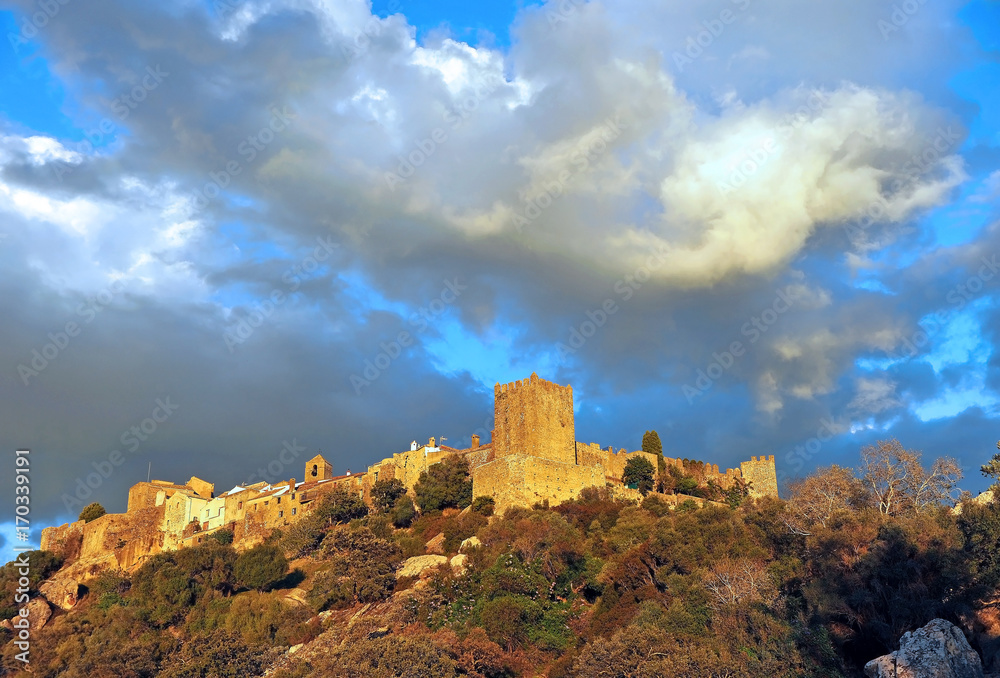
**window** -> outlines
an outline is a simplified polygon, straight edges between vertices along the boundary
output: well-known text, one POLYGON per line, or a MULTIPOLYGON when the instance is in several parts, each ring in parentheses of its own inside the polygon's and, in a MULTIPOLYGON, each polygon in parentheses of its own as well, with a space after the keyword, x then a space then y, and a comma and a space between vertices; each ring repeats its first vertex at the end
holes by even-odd
POLYGON ((296 497, 296 494, 293 492, 291 496, 291 497, 293 501, 296 497))
POLYGON ((296 515, 298 509, 293 507, 291 511, 291 515, 296 515))
POLYGON ((312 468, 311 476, 316 477, 318 474, 318 465, 314 464, 312 468))
POLYGON ((239 502, 238 503, 238 510, 242 510, 243 506, 243 502, 241 501, 239 502))
POLYGON ((279 518, 282 518, 283 516, 283 511, 279 511, 279 518))
POLYGON ((277 503, 280 504, 282 500, 283 499, 279 496, 277 499, 277 503))

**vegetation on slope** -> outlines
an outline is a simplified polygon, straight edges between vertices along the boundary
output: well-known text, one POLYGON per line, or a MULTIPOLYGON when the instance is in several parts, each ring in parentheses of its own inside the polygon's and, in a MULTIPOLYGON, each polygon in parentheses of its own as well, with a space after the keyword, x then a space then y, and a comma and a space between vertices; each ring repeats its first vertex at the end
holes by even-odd
MULTIPOLYGON (((555 678, 686 676, 859 676, 864 661, 892 650, 901 634, 940 616, 958 622, 994 595, 1000 583, 1000 505, 967 503, 959 516, 946 508, 958 475, 948 459, 921 466, 919 456, 890 440, 865 449, 861 471, 832 466, 792 484, 788 500, 745 500, 700 508, 651 492, 638 504, 612 500, 603 489, 591 489, 555 508, 513 509, 495 516, 488 500, 469 505, 467 472, 456 466, 422 478, 425 512, 398 521, 405 495, 389 482, 381 486, 371 514, 346 493, 335 493, 293 527, 243 554, 217 541, 157 556, 129 575, 106 573, 89 583, 89 593, 70 613, 58 615, 32 638, 33 676, 103 677, 272 676, 276 678, 405 676, 499 678, 546 675, 555 678), (465 548, 464 570, 447 564, 427 571, 421 580, 396 577, 404 559, 426 554, 426 542, 433 540, 449 558, 473 535, 479 545, 465 548)), ((705 495, 716 491, 697 481, 697 467, 685 465, 672 488, 705 495)), ((31 558, 47 573, 60 563, 37 551, 31 558)), ((9 673, 18 669, 8 643, 2 661, 9 673)), ((13 572, 0 570, 0 588, 8 589, 13 572)))

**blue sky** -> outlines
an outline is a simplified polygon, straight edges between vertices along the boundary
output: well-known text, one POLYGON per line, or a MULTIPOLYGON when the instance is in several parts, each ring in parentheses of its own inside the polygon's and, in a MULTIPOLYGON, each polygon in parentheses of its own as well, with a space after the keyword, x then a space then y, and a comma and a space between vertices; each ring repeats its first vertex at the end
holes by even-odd
MULTIPOLYGON (((752 455, 775 454, 779 465, 829 421, 838 429, 803 471, 831 463, 855 464, 860 446, 891 436, 931 457, 953 455, 964 465, 966 490, 986 487, 977 469, 995 449, 1000 357, 995 356, 1000 274, 985 264, 1000 256, 1000 2, 928 2, 886 34, 895 4, 855 0, 836 5, 731 2, 391 3, 245 0, 223 15, 195 2, 66 4, 23 45, 16 37, 34 4, 17 0, 0 14, 0 266, 0 367, 0 446, 32 448, 36 526, 74 519, 73 489, 163 397, 173 397, 182 407, 92 494, 111 511, 124 510, 127 487, 147 474, 180 481, 194 474, 231 487, 293 438, 330 456, 336 470, 359 469, 432 434, 458 443, 490 429, 493 384, 538 375, 575 388, 578 440, 635 449, 647 428, 660 431, 667 454, 732 466, 752 455), (82 329, 64 348, 45 347, 72 320, 82 329), (736 340, 744 350, 731 364, 715 365, 736 340), (113 130, 94 145, 84 141, 103 122, 113 130), (43 349, 57 354, 39 370, 30 361, 43 349), (779 292, 795 296, 787 310, 774 311, 779 292), (720 29, 714 23, 727 8, 735 18, 720 29)), ((0 515, 1 538, 12 538, 12 524, 0 515)))

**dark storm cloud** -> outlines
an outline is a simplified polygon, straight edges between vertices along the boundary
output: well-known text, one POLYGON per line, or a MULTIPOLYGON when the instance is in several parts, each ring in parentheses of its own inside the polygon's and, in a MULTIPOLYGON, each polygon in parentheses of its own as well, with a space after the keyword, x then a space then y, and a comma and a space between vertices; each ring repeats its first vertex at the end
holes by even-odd
POLYGON ((914 230, 926 209, 948 202, 966 177, 955 140, 917 172, 905 166, 941 129, 971 115, 945 88, 963 31, 933 28, 955 3, 922 6, 904 34, 880 35, 880 9, 863 1, 828 7, 732 2, 733 20, 691 64, 679 69, 674 55, 720 14, 712 3, 589 3, 554 21, 555 3, 520 15, 509 54, 474 48, 437 36, 420 45, 401 14, 374 23, 364 2, 247 4, 222 18, 197 5, 70 2, 35 41, 80 108, 76 119, 95 144, 37 140, 5 130, 0 138, 0 203, 10 237, 0 242, 0 365, 5 365, 0 445, 35 449, 42 516, 64 515, 61 498, 168 397, 179 407, 98 491, 107 508, 123 509, 126 489, 153 462, 154 476, 181 481, 194 474, 228 487, 273 459, 286 439, 330 455, 337 470, 356 469, 432 434, 460 441, 489 418, 492 394, 466 373, 442 376, 429 345, 446 335, 433 323, 417 334, 410 315, 437 298, 450 280, 465 288, 441 319, 458 319, 469 341, 502 337, 515 355, 552 366, 546 377, 574 385, 579 403, 578 439, 634 448, 646 428, 659 428, 667 453, 731 465, 754 454, 789 454, 833 420, 838 433, 807 465, 848 458, 866 438, 886 433, 925 441, 929 456, 959 445, 970 454, 991 432, 988 412, 920 423, 907 408, 961 379, 955 367, 938 374, 925 363, 909 360, 873 374, 855 362, 899 352, 927 313, 956 307, 946 298, 995 250, 992 231, 969 246, 927 252, 900 272, 876 254, 920 252, 926 244, 914 230), (82 332, 25 386, 17 368, 74 319, 82 332), (415 343, 361 390, 351 381, 403 330, 415 333, 415 343), (878 201, 887 222, 866 232, 860 251, 842 229, 878 201), (703 390, 697 381, 735 342, 745 349, 703 390), (122 283, 90 323, 77 309, 116 280, 122 283), (319 248, 328 256, 295 287, 284 276, 319 248), (238 342, 231 339, 277 289, 273 313, 238 342), (578 347, 571 338, 610 301, 617 309, 578 347), (872 272, 893 294, 857 289, 854 276, 872 272))

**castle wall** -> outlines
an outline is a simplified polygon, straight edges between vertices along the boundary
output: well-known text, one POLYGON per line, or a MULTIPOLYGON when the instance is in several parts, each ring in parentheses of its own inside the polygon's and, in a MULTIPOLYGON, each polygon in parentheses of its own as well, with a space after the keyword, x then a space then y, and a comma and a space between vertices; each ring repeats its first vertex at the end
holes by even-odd
POLYGON ((565 387, 538 378, 535 373, 530 378, 508 384, 495 386, 495 422, 492 437, 493 452, 496 459, 514 455, 523 454, 568 464, 575 464, 575 430, 572 389, 569 385, 565 387))
POLYGON ((629 460, 638 456, 647 459, 651 464, 653 469, 654 479, 658 474, 658 455, 642 451, 626 452, 622 450, 617 453, 607 452, 604 467, 606 476, 610 479, 617 483, 621 483, 625 471, 625 467, 629 460))
POLYGON ((186 489, 182 486, 164 481, 155 480, 150 482, 141 482, 134 485, 129 489, 127 511, 135 510, 157 506, 178 491, 186 489))
POLYGON ((55 526, 44 528, 41 534, 40 549, 44 551, 50 551, 56 553, 63 554, 65 548, 73 537, 78 536, 82 539, 85 521, 81 520, 75 522, 65 524, 61 526, 55 526))
POLYGON ((605 487, 604 471, 598 466, 583 466, 523 455, 513 455, 493 460, 479 467, 473 478, 473 497, 493 496, 496 510, 502 512, 514 506, 529 506, 547 500, 552 506, 577 497, 582 489, 593 486, 605 487))

